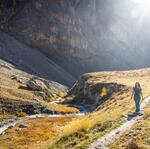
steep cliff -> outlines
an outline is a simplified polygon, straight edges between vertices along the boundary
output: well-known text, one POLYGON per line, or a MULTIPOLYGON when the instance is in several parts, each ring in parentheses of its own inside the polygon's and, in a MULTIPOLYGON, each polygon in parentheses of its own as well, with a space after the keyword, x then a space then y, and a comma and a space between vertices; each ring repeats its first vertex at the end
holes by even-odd
POLYGON ((17 69, 23 70, 29 73, 34 74, 38 76, 42 76, 50 80, 61 82, 62 84, 66 84, 68 85, 72 84, 75 80, 75 78, 73 77, 67 72, 62 68, 49 59, 43 54, 39 51, 35 49, 27 47, 27 46, 19 42, 10 36, 7 35, 7 34, 0 32, 0 59, 3 59, 15 65, 17 69))
MULTIPOLYGON (((150 65, 150 61, 148 55, 149 46, 147 45, 149 37, 145 30, 142 34, 139 30, 137 23, 137 18, 131 18, 129 11, 133 7, 133 3, 129 0, 124 0, 121 2, 118 0, 112 0, 111 2, 107 0, 75 0, 59 0, 61 1, 47 0, 43 1, 39 0, 26 1, 16 0, 14 4, 9 5, 9 8, 1 13, 2 19, 0 26, 1 30, 12 36, 29 47, 37 50, 44 54, 48 58, 74 77, 77 78, 80 74, 91 71, 112 70, 120 70, 145 67, 150 65)), ((56 71, 56 81, 62 81, 59 76, 56 71)), ((145 27, 144 23, 142 27, 145 27)))
POLYGON ((34 1, 31 1, 25 4, 22 10, 18 13, 16 13, 14 17, 5 24, 1 26, 2 30, 10 34, 20 41, 23 42, 29 46, 38 49, 44 53, 48 57, 68 71, 75 76, 78 76, 82 69, 85 71, 88 66, 84 66, 84 62, 82 65, 82 61, 87 61, 88 62, 90 56, 94 53, 94 49, 84 34, 83 30, 83 26, 80 25, 80 21, 76 15, 72 5, 69 1, 63 1, 65 0, 57 1, 45 1, 38 0, 34 1))

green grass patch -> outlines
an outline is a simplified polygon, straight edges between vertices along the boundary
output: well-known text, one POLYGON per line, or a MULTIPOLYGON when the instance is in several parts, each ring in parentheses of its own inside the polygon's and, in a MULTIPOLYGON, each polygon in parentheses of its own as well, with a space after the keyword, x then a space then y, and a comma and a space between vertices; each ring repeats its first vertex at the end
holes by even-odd
POLYGON ((117 119, 119 120, 111 121, 105 121, 107 122, 97 124, 93 127, 89 129, 83 129, 68 136, 65 136, 63 137, 57 142, 48 148, 49 149, 80 149, 78 148, 83 149, 87 148, 91 143, 92 143, 101 137, 107 134, 113 130, 117 128, 126 121, 122 119, 117 119))

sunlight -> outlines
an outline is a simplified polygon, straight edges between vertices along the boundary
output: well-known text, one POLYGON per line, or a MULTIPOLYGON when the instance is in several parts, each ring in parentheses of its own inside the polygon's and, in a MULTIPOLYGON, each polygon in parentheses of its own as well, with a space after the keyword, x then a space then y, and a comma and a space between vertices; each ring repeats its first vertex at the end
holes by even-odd
POLYGON ((131 15, 136 17, 141 15, 148 16, 146 15, 150 14, 150 0, 132 0, 136 5, 136 6, 132 13, 133 14, 131 15))

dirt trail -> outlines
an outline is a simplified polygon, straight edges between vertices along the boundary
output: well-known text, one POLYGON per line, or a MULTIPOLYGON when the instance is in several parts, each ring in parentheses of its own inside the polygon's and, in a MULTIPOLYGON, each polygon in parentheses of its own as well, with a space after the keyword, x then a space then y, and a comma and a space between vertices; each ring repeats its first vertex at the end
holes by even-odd
MULTIPOLYGON (((126 130, 130 128, 138 121, 142 119, 143 115, 138 115, 136 116, 135 116, 125 123, 118 128, 112 131, 101 138, 97 140, 97 141, 90 145, 88 149, 109 149, 108 145, 109 146, 114 143, 117 139, 119 139, 120 136, 123 135, 123 134, 126 130)), ((150 96, 146 98, 141 104, 141 113, 144 113, 144 109, 150 104, 150 96)))

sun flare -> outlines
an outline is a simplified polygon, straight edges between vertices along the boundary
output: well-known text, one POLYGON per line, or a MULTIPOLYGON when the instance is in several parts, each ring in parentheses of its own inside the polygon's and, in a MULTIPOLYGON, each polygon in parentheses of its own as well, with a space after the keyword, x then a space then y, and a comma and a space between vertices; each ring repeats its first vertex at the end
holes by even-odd
POLYGON ((135 4, 136 5, 134 10, 133 11, 133 15, 137 16, 140 15, 146 15, 150 14, 150 0, 132 0, 135 4))

